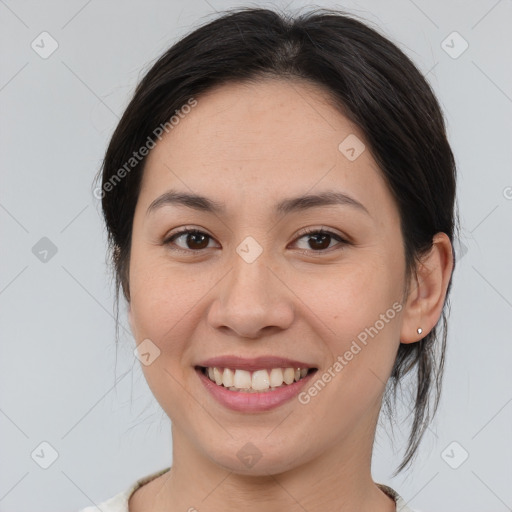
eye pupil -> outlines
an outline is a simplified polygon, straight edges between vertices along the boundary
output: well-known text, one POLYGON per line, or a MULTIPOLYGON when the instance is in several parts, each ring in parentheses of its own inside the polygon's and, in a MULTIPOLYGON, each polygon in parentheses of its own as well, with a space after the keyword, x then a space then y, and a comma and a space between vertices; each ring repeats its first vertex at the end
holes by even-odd
POLYGON ((193 238, 194 242, 192 242, 193 249, 202 249, 207 247, 208 245, 208 235, 197 233, 192 232, 187 235, 187 245, 189 245, 189 241, 193 238), (194 247, 195 242, 201 238, 203 243, 199 242, 199 248, 196 244, 194 247))
POLYGON ((330 241, 331 236, 328 234, 319 234, 321 233, 317 234, 311 235, 310 242, 310 247, 317 250, 320 249, 324 249, 329 247, 330 241), (312 246, 311 245, 311 240, 315 238, 323 239, 322 240, 319 247, 318 244, 316 247, 312 246), (324 242, 327 240, 327 243, 324 242))

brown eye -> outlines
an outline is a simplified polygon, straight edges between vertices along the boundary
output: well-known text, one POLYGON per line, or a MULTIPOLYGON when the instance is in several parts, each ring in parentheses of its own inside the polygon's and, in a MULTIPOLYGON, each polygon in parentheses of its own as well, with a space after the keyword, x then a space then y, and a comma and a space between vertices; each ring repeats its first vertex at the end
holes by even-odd
POLYGON ((331 235, 325 233, 323 234, 308 235, 311 237, 309 241, 309 243, 312 249, 318 250, 327 249, 329 246, 332 238, 331 235), (311 242, 313 242, 312 246, 311 242))
POLYGON ((340 236, 330 231, 322 230, 304 230, 302 236, 297 240, 306 239, 310 239, 307 241, 308 247, 304 248, 304 253, 320 253, 329 252, 330 246, 333 240, 338 242, 338 245, 343 246, 348 244, 349 242, 344 239, 340 236))
MULTIPOLYGON (((214 240, 211 236, 204 232, 194 229, 185 229, 173 235, 163 243, 167 245, 174 251, 185 253, 199 252, 208 248, 210 240, 214 240), (176 240, 182 239, 182 245, 176 244, 176 240)), ((303 235, 296 240, 308 239, 308 247, 304 248, 303 252, 307 254, 320 255, 326 252, 330 252, 332 242, 336 240, 341 247, 349 243, 344 239, 338 235, 330 231, 322 230, 307 230, 303 231, 303 235)))
POLYGON ((182 239, 185 247, 179 245, 178 248, 172 247, 172 249, 181 252, 190 252, 199 251, 208 248, 209 240, 212 238, 207 234, 198 230, 183 230, 173 235, 163 243, 167 245, 175 245, 176 240, 182 239))

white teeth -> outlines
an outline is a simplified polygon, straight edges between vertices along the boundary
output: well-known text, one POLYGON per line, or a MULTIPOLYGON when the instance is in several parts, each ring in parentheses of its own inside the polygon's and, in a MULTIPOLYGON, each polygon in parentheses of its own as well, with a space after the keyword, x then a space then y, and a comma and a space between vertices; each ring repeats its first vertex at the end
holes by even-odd
POLYGON ((273 387, 278 387, 282 385, 283 383, 283 372, 281 368, 273 368, 270 373, 270 386, 273 387))
POLYGON ((257 390, 267 390, 270 386, 270 378, 267 370, 260 370, 253 372, 251 384, 252 389, 257 390))
POLYGON ((221 373, 218 368, 215 367, 214 370, 214 379, 217 385, 222 385, 223 383, 223 377, 221 373))
POLYGON ((293 383, 294 382, 295 374, 295 370, 292 368, 286 368, 283 373, 283 378, 285 383, 288 384, 288 385, 293 383))
POLYGON ((223 373, 222 376, 222 383, 225 387, 229 387, 234 385, 234 373, 231 369, 227 368, 225 368, 223 373))
POLYGON ((274 390, 285 385, 289 385, 305 377, 308 373, 308 368, 273 368, 270 370, 263 369, 252 372, 244 370, 226 368, 208 367, 206 371, 207 376, 219 386, 223 386, 233 391, 255 392, 262 391, 274 390))
MULTIPOLYGON (((234 373, 234 381, 231 385, 237 388, 242 389, 247 389, 251 388, 252 382, 251 378, 251 374, 249 371, 241 370, 236 369, 234 373)), ((223 382, 225 387, 230 387, 229 380, 228 383, 223 382)), ((225 371, 226 372, 227 368, 225 371)))

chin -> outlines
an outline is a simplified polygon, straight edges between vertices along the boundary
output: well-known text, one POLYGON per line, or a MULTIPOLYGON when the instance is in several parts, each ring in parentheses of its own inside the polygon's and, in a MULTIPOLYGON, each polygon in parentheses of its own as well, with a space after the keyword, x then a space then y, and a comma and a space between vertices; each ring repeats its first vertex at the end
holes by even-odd
POLYGON ((304 463, 305 454, 302 449, 298 458, 296 446, 291 445, 287 447, 281 444, 279 449, 272 443, 265 441, 264 436, 259 443, 254 435, 253 437, 247 436, 251 440, 237 442, 233 443, 232 449, 226 448, 226 444, 221 452, 215 450, 211 451, 207 450, 210 460, 215 464, 227 471, 240 475, 255 476, 253 477, 275 475, 291 470, 304 463))

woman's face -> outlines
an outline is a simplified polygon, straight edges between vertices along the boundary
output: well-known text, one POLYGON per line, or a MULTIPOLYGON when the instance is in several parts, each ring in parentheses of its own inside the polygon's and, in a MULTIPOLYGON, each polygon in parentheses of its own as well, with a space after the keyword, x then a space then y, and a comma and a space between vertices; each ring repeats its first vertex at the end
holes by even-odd
MULTIPOLYGON (((227 84, 196 99, 197 103, 149 153, 134 218, 129 274, 130 294, 130 322, 137 345, 143 342, 143 372, 154 395, 172 421, 176 460, 180 450, 240 474, 274 474, 316 461, 369 458, 382 395, 400 343, 405 264, 398 210, 359 130, 326 101, 322 90, 300 82, 267 81, 256 84, 227 84), (240 386, 254 378, 245 359, 267 358, 254 364, 279 382, 279 368, 294 364, 268 358, 286 358, 318 370, 296 385, 290 397, 284 389, 256 394, 226 390, 206 378, 196 367, 211 358, 237 356, 244 360, 215 362, 225 377, 222 366, 246 371, 233 376, 240 386), (150 204, 168 191, 203 196, 220 208, 212 213, 203 203, 162 201, 151 209, 150 204), (339 202, 306 201, 294 202, 295 197, 339 193, 339 202), (200 231, 200 235, 187 234, 171 238, 184 229, 200 231), (325 232, 306 235, 303 228, 325 232)), ((265 386, 266 373, 258 372, 255 386, 265 386)))

